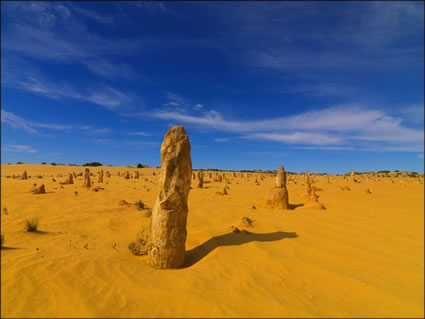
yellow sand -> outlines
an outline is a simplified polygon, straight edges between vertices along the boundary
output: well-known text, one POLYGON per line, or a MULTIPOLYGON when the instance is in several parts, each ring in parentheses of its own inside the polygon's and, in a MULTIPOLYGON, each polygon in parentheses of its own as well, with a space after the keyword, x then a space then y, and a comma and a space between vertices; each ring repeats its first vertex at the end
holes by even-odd
MULTIPOLYGON (((361 183, 354 183, 342 177, 330 176, 330 185, 325 177, 313 176, 317 193, 327 210, 315 210, 301 207, 307 200, 301 196, 305 187, 302 176, 290 176, 298 182, 288 182, 289 202, 295 209, 287 212, 262 208, 265 192, 274 185, 275 177, 267 176, 257 187, 254 174, 250 179, 225 175, 231 182, 228 196, 217 195, 224 185, 206 177, 203 189, 193 188, 189 196, 187 251, 187 267, 179 270, 157 270, 149 267, 146 256, 134 256, 127 247, 142 229, 149 230, 149 218, 132 206, 117 206, 121 198, 131 203, 141 200, 152 209, 157 193, 158 168, 139 169, 142 175, 139 180, 113 176, 103 179, 107 183, 97 184, 97 177, 91 177, 95 185, 105 188, 97 192, 82 188, 82 176, 74 180, 75 185, 59 185, 71 171, 83 172, 83 167, 41 165, 2 165, 1 206, 9 209, 6 216, 2 210, 1 227, 7 249, 1 250, 1 317, 424 317, 424 185, 415 178, 402 177, 382 178, 366 181, 366 176, 355 176, 361 183), (228 232, 244 215, 255 222, 250 234, 228 232), (23 220, 38 216, 40 233, 28 233, 23 230, 23 220), (45 184, 47 195, 32 195, 30 191, 34 183, 45 184), (22 174, 25 169, 32 177, 27 180, 12 179, 5 176, 22 174), (37 174, 47 175, 41 179, 34 178, 37 174), (346 184, 352 191, 341 190, 346 184), (61 172, 65 177, 56 177, 61 172)), ((133 173, 136 168, 120 167, 101 167, 114 174, 128 170, 133 173)), ((90 168, 94 173, 101 168, 90 168)))

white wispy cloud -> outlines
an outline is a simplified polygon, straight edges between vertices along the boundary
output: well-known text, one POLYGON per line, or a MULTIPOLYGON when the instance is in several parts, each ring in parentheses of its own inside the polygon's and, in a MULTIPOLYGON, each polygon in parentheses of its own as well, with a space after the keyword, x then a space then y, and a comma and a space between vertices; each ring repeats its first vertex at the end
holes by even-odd
POLYGON ((79 14, 85 17, 93 20, 101 24, 108 24, 106 25, 114 24, 116 19, 117 19, 117 15, 104 14, 100 14, 91 10, 89 10, 85 9, 80 6, 74 5, 72 3, 67 5, 70 6, 74 12, 79 14))
POLYGON ((421 159, 424 159, 424 154, 418 154, 417 157, 421 159))
POLYGON ((6 75, 7 80, 4 85, 50 98, 51 99, 58 99, 65 98, 89 102, 106 108, 115 111, 125 108, 130 107, 131 103, 137 100, 141 102, 139 97, 131 92, 124 92, 107 85, 98 85, 95 87, 81 89, 79 90, 67 82, 57 83, 42 76, 33 70, 31 71, 23 71, 18 75, 12 75, 8 72, 6 75))
POLYGON ((98 135, 102 135, 111 133, 111 129, 107 128, 96 128, 89 125, 79 125, 77 128, 87 134, 98 135))
POLYGON ((47 123, 42 123, 34 121, 27 120, 11 112, 7 111, 3 109, 1 111, 1 122, 9 125, 14 128, 21 129, 29 133, 38 133, 38 129, 41 128, 45 129, 63 131, 71 129, 73 127, 70 125, 61 124, 47 123))
POLYGON ((151 134, 149 133, 138 131, 136 132, 128 132, 126 133, 130 135, 143 136, 151 136, 151 134))
POLYGON ((246 135, 242 138, 261 140, 261 139, 286 143, 293 144, 304 144, 319 145, 340 144, 345 140, 341 137, 320 133, 314 133, 296 132, 287 134, 279 133, 255 133, 246 135))
POLYGON ((194 115, 178 112, 157 111, 147 115, 160 119, 170 120, 174 122, 191 124, 198 127, 214 129, 220 131, 239 133, 246 133, 241 137, 249 139, 267 140, 292 144, 321 145, 335 145, 352 147, 350 144, 367 143, 372 142, 381 149, 405 151, 413 151, 418 149, 423 149, 424 137, 423 129, 410 128, 403 125, 401 118, 389 115, 378 109, 372 109, 359 105, 341 105, 320 110, 310 111, 296 115, 271 119, 248 121, 227 120, 219 112, 212 110, 199 115, 194 115))
POLYGON ((50 130, 57 131, 65 131, 69 132, 74 131, 80 131, 86 134, 100 135, 109 134, 112 130, 108 128, 96 128, 89 125, 74 125, 68 124, 46 123, 25 119, 24 117, 15 114, 4 109, 1 109, 1 122, 14 128, 18 129, 22 129, 28 133, 35 134, 41 134, 40 129, 50 130))
MULTIPOLYGON (((82 6, 70 3, 38 2, 21 3, 17 2, 4 4, 4 9, 8 14, 5 19, 9 21, 13 15, 13 22, 8 22, 6 31, 1 33, 5 44, 2 48, 6 54, 17 55, 23 58, 38 59, 48 63, 76 63, 82 65, 98 76, 108 78, 123 78, 134 79, 136 73, 131 66, 120 61, 122 54, 136 55, 143 47, 137 39, 119 38, 112 40, 90 31, 85 21, 89 19, 104 24, 112 24, 120 14, 106 15, 87 9, 82 6)), ((6 61, 5 66, 10 62, 6 61)))
POLYGON ((313 147, 309 146, 305 146, 303 147, 296 147, 297 149, 314 150, 355 150, 355 148, 354 147, 346 146, 315 146, 313 147))
POLYGON ((226 142, 230 139, 226 138, 215 138, 214 141, 217 142, 226 142))
POLYGON ((99 89, 95 91, 93 89, 90 94, 86 99, 91 102, 107 108, 111 110, 118 110, 121 106, 125 106, 132 102, 132 98, 128 95, 114 88, 105 86, 104 89, 99 89))
POLYGON ((3 151, 15 152, 34 153, 39 152, 30 146, 26 145, 16 145, 6 144, 0 149, 3 151))
MULTIPOLYGON (((276 10, 276 13, 258 10, 263 13, 262 19, 267 17, 271 18, 278 14, 284 17, 277 22, 265 26, 261 34, 265 37, 279 27, 285 29, 285 33, 290 34, 293 42, 306 41, 314 45, 315 49, 303 49, 299 46, 274 40, 275 45, 269 46, 264 45, 261 49, 251 49, 247 62, 254 65, 277 70, 297 70, 304 73, 315 71, 325 70, 329 73, 349 70, 355 72, 370 72, 370 70, 387 70, 390 64, 392 69, 406 67, 415 68, 423 64, 423 44, 410 42, 413 35, 423 38, 424 8, 422 3, 401 1, 386 3, 375 1, 369 1, 355 6, 351 4, 336 7, 323 4, 310 4, 308 9, 312 13, 296 12, 307 8, 301 4, 288 7, 287 10, 276 10), (317 28, 313 30, 296 29, 299 23, 329 19, 333 21, 336 11, 341 18, 338 23, 338 28, 330 28, 325 24, 317 24, 317 28), (299 22, 292 25, 291 22, 299 22)), ((325 92, 328 88, 316 88, 320 91, 325 92)), ((332 89, 330 93, 335 94, 332 89)))

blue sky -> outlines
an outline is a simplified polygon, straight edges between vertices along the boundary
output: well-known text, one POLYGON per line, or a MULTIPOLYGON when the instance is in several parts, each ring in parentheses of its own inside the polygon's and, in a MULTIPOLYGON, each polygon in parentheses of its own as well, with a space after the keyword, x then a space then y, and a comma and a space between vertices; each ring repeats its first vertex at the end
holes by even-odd
POLYGON ((160 146, 169 126, 182 124, 189 135, 193 167, 227 169, 276 169, 283 164, 288 171, 342 173, 351 171, 402 170, 424 172, 424 2, 114 2, 1 2, 1 122, 2 162, 83 164, 94 160, 107 165, 160 165, 160 146))

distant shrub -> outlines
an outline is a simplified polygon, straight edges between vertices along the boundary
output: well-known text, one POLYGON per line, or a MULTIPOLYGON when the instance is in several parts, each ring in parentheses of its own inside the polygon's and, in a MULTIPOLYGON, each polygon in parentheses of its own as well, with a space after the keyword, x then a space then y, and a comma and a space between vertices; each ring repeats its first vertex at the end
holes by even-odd
POLYGON ((139 163, 138 165, 137 163, 137 168, 143 168, 144 166, 143 165, 139 163))
POLYGON ((40 164, 45 165, 46 165, 46 162, 43 162, 40 164))
POLYGON ((102 166, 104 165, 98 162, 88 162, 90 163, 86 163, 81 166, 102 166))
POLYGON ((52 161, 51 165, 56 166, 57 164, 53 162, 52 161))
POLYGON ((25 220, 24 226, 27 232, 36 232, 39 224, 38 218, 31 218, 33 219, 29 219, 25 220))
POLYGON ((387 174, 391 172, 387 170, 383 170, 381 171, 376 172, 379 174, 380 173, 387 174))
POLYGON ((411 177, 417 177, 418 175, 418 173, 416 172, 412 172, 408 173, 408 176, 411 177))
POLYGON ((15 164, 25 164, 22 162, 18 162, 15 164))

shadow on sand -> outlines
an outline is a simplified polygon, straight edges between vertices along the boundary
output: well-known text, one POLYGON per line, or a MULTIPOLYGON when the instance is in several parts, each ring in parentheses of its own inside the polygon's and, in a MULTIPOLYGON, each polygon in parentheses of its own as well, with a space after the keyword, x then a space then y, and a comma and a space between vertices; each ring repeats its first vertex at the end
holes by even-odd
POLYGON ((14 247, 10 247, 2 246, 0 249, 1 250, 13 250, 22 249, 20 248, 14 247))
POLYGON ((302 204, 289 204, 290 211, 291 210, 293 210, 299 207, 303 207, 305 205, 301 203, 302 204))
POLYGON ((55 235, 62 234, 62 232, 57 232, 45 231, 38 230, 34 231, 30 231, 32 232, 27 231, 27 233, 31 234, 46 235, 55 235))
POLYGON ((222 246, 233 246, 240 245, 255 241, 263 242, 270 241, 276 241, 281 240, 285 238, 295 238, 299 236, 294 232, 285 232, 277 231, 279 232, 267 233, 229 233, 219 236, 215 236, 198 246, 186 252, 186 259, 183 268, 187 268, 195 264, 205 257, 210 253, 216 248, 222 246))

